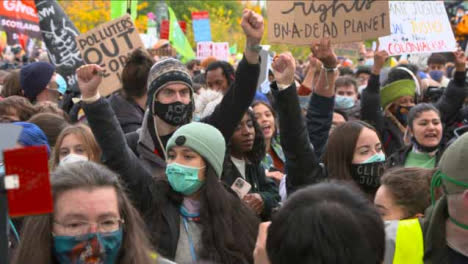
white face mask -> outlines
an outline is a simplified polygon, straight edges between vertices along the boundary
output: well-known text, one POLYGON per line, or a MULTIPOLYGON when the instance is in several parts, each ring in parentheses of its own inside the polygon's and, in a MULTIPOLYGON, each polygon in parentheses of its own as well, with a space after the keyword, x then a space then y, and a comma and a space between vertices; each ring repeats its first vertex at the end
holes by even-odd
POLYGON ((68 164, 83 161, 89 161, 89 158, 85 156, 81 155, 73 154, 75 153, 70 153, 61 160, 60 161, 59 166, 66 164, 68 164))

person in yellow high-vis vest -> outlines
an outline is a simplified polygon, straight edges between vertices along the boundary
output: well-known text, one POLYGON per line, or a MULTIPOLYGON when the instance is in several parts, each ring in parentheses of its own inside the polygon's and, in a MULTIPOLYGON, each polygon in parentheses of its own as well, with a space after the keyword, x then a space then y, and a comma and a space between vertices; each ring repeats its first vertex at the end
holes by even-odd
POLYGON ((455 141, 444 153, 439 163, 438 171, 433 177, 431 187, 431 194, 433 198, 433 206, 426 211, 425 218, 386 222, 386 247, 385 264, 455 264, 468 263, 468 132, 455 141), (434 204, 434 189, 442 185, 444 195, 434 204))

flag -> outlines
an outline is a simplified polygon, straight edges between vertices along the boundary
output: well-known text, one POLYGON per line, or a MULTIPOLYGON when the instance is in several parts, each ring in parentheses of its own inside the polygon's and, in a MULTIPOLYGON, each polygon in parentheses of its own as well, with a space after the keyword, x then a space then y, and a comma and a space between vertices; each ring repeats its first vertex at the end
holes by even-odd
POLYGON ((111 0, 111 20, 121 17, 126 14, 127 14, 127 9, 130 8, 132 20, 135 21, 135 20, 137 16, 137 12, 138 0, 125 0, 127 1, 119 0, 111 0))
POLYGON ((171 7, 168 7, 170 24, 169 27, 169 40, 171 44, 175 49, 181 56, 181 62, 185 63, 195 58, 195 54, 188 40, 184 34, 173 11, 171 7))

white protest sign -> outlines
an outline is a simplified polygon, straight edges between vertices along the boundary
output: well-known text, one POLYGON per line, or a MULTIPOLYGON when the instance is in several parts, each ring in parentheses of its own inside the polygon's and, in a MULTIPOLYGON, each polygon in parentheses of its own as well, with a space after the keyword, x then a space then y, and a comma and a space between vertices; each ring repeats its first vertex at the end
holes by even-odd
POLYGON ((213 42, 198 42, 197 45, 197 59, 202 60, 208 57, 212 56, 213 44, 213 42))
POLYGON ((392 1, 390 4, 390 19, 391 35, 386 37, 379 37, 380 48, 387 51, 390 56, 405 54, 445 52, 456 50, 456 43, 448 18, 443 1, 392 1))
POLYGON ((215 42, 217 43, 213 43, 213 56, 217 58, 218 60, 227 61, 228 61, 229 57, 229 43, 227 42, 215 42))

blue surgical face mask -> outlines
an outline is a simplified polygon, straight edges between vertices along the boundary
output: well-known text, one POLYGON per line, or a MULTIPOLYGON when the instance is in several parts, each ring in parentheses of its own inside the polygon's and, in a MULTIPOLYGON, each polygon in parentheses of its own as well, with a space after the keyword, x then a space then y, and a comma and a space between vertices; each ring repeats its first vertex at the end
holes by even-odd
POLYGON ((118 254, 122 243, 123 235, 122 228, 114 232, 101 234, 102 233, 94 233, 78 236, 54 236, 54 243, 53 248, 55 257, 60 264, 83 264, 92 263, 115 264, 117 260, 118 254))
POLYGON ((166 173, 169 183, 173 190, 187 196, 192 194, 199 190, 203 183, 203 182, 199 180, 198 176, 199 170, 205 167, 199 168, 186 166, 173 162, 175 163, 168 164, 166 168, 166 173))
POLYGON ((438 82, 441 81, 442 78, 444 74, 444 72, 440 70, 432 70, 434 71, 430 71, 429 74, 432 79, 438 82))
POLYGON ((336 108, 341 109, 348 109, 354 107, 355 103, 354 98, 345 96, 336 95, 335 98, 335 104, 336 108))
POLYGON ((67 84, 65 80, 60 74, 56 73, 56 75, 55 80, 58 86, 58 92, 63 95, 66 92, 67 88, 67 84))
POLYGON ((375 154, 368 159, 361 163, 359 164, 364 164, 378 162, 384 162, 386 159, 386 157, 384 153, 377 153, 375 154))
POLYGON ((372 58, 370 59, 366 59, 364 65, 367 66, 373 66, 374 64, 374 59, 372 58))

